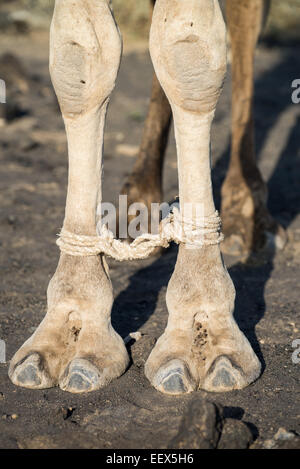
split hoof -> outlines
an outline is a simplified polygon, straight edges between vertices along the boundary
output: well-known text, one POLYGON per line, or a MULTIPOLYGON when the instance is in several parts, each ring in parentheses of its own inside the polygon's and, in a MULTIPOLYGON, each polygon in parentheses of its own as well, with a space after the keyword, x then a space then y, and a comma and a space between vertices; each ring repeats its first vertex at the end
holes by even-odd
POLYGON ((178 395, 192 392, 195 388, 193 383, 189 372, 185 364, 177 359, 175 359, 160 367, 153 380, 153 384, 156 389, 163 393, 173 395, 178 395))
POLYGON ((236 389, 241 389, 247 386, 250 382, 245 378, 244 374, 240 368, 234 366, 228 357, 222 356, 217 358, 209 370, 205 380, 203 386, 201 386, 204 390, 212 392, 227 392, 236 389))
POLYGON ((28 355, 21 361, 15 365, 13 369, 9 370, 9 376, 11 380, 15 385, 31 389, 43 389, 51 387, 54 385, 53 380, 49 377, 47 372, 44 366, 44 361, 40 354, 36 353, 31 353, 33 354, 28 355))
POLYGON ((101 374, 99 370, 92 363, 85 359, 75 358, 70 364, 67 368, 59 384, 61 389, 68 392, 73 393, 81 393, 90 392, 100 388, 101 386, 101 374))

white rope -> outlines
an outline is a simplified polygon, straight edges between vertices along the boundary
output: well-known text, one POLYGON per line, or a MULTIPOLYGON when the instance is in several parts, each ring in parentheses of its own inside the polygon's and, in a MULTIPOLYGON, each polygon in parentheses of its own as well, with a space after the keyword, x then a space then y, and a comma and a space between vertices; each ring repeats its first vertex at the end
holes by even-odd
POLYGON ((142 259, 148 258, 156 248, 160 247, 167 248, 173 240, 176 244, 184 244, 194 247, 219 244, 223 241, 224 237, 221 231, 221 220, 217 211, 209 217, 198 218, 194 223, 191 219, 186 219, 182 217, 178 208, 174 207, 172 212, 166 218, 161 221, 159 228, 159 233, 154 235, 148 233, 140 235, 130 244, 128 242, 115 239, 113 233, 109 231, 106 225, 102 225, 99 236, 89 236, 77 235, 64 229, 60 232, 57 244, 61 251, 73 256, 95 256, 101 253, 105 254, 119 261, 142 259))

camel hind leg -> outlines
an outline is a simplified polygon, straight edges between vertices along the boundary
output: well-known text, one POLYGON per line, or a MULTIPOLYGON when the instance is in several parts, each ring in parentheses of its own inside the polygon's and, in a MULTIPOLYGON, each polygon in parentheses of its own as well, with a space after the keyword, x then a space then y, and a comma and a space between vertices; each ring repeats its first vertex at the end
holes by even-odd
MULTIPOLYGON (((122 187, 121 194, 128 195, 128 205, 138 202, 146 205, 149 215, 151 212, 151 203, 161 203, 163 200, 163 189, 162 185, 164 160, 168 141, 172 118, 172 111, 168 100, 154 71, 149 106, 148 113, 145 121, 143 133, 138 155, 132 171, 122 187)), ((151 6, 153 7, 156 0, 151 0, 151 6)))
POLYGON ((257 166, 255 150, 253 102, 254 90, 254 56, 259 35, 266 20, 270 2, 265 0, 227 0, 226 5, 227 23, 231 38, 232 52, 232 139, 230 165, 222 190, 222 211, 223 229, 226 236, 223 251, 234 255, 247 254, 258 251, 266 246, 267 242, 272 240, 272 246, 281 248, 284 246, 286 238, 284 231, 272 217, 267 208, 267 187, 257 166))

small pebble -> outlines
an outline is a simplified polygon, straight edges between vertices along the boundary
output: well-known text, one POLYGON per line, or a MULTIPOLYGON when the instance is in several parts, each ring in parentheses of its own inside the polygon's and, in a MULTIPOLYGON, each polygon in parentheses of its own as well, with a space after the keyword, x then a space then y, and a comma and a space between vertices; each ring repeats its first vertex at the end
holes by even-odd
POLYGON ((7 219, 9 224, 14 225, 16 222, 16 216, 14 215, 9 215, 7 219))
POLYGON ((280 427, 274 437, 275 440, 290 440, 295 438, 295 434, 286 430, 286 429, 281 427, 281 429, 280 427))
POLYGON ((265 441, 263 446, 264 446, 265 449, 272 449, 275 445, 275 441, 271 439, 265 441))
POLYGON ((75 409, 75 408, 71 407, 63 407, 58 410, 58 415, 62 415, 64 420, 66 420, 70 417, 71 417, 75 409))
POLYGON ((124 340, 125 345, 127 345, 131 340, 135 340, 133 341, 137 342, 142 338, 142 334, 138 331, 137 332, 133 332, 128 335, 124 340))

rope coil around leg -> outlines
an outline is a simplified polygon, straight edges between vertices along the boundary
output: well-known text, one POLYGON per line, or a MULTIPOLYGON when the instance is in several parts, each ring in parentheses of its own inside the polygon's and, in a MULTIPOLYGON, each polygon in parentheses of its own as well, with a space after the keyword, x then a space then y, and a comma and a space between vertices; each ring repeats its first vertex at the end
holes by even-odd
POLYGON ((172 212, 166 218, 161 221, 159 228, 159 233, 154 235, 148 233, 140 235, 130 244, 126 242, 115 239, 113 233, 109 231, 106 225, 102 225, 99 236, 91 236, 77 235, 64 229, 60 232, 57 244, 61 251, 73 256, 95 256, 102 253, 119 261, 142 259, 148 258, 157 247, 167 248, 173 240, 176 244, 185 244, 191 247, 199 247, 219 244, 225 239, 221 231, 221 220, 217 211, 209 217, 205 217, 199 218, 195 221, 183 217, 178 209, 174 207, 172 212))

